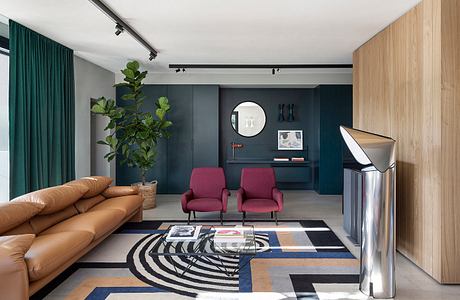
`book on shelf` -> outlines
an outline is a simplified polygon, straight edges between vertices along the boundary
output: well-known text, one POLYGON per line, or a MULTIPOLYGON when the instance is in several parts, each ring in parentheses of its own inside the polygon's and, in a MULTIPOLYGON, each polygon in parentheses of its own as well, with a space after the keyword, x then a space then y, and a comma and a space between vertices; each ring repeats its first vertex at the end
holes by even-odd
POLYGON ((289 161, 289 158, 281 157, 276 157, 272 159, 274 160, 272 161, 282 161, 280 162, 285 161, 289 161))
POLYGON ((196 226, 194 225, 175 225, 170 228, 170 229, 166 238, 166 241, 170 242, 179 241, 195 241, 198 239, 201 229, 201 225, 196 226))
POLYGON ((245 231, 244 233, 245 229, 244 227, 230 227, 226 228, 217 228, 214 235, 214 239, 213 239, 215 244, 239 243, 244 243, 246 242, 245 231))
POLYGON ((291 161, 296 162, 303 162, 305 161, 304 157, 293 157, 292 156, 291 161))

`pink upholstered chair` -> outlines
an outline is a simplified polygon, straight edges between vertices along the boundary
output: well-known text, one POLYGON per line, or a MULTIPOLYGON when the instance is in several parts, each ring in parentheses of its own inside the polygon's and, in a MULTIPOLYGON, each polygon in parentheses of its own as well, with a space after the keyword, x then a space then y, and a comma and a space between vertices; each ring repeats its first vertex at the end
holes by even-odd
POLYGON ((223 224, 223 215, 227 210, 227 205, 229 193, 226 187, 226 182, 224 172, 222 168, 193 168, 190 180, 190 189, 182 195, 181 202, 184 213, 188 213, 188 225, 190 222, 190 215, 192 211, 195 219, 196 218, 195 211, 204 212, 219 211, 221 224, 223 224))
POLYGON ((262 213, 271 212, 272 219, 274 213, 276 222, 278 226, 277 212, 283 211, 283 194, 277 189, 276 185, 275 174, 273 168, 242 168, 240 188, 237 192, 238 211, 243 213, 242 221, 244 226, 246 212, 260 212, 262 213))

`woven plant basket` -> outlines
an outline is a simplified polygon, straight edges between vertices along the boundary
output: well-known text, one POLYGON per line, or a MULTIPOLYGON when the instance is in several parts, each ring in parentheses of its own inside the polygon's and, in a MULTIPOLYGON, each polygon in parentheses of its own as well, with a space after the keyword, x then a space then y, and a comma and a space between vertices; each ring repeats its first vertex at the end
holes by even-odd
POLYGON ((143 199, 143 208, 144 210, 151 209, 156 207, 156 196, 157 186, 157 182, 156 180, 151 182, 146 182, 146 184, 142 186, 142 183, 136 183, 132 185, 138 187, 139 193, 143 199))

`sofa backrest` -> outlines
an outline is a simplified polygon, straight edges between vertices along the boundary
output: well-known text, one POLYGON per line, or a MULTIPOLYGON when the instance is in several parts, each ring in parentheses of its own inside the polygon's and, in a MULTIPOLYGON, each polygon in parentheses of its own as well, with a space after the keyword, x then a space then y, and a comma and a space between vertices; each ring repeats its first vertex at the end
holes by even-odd
POLYGON ((45 206, 44 204, 32 202, 33 203, 21 202, 9 202, 0 204, 0 234, 8 231, 20 225, 39 213, 45 206))
POLYGON ((29 222, 35 234, 39 234, 41 232, 58 223, 78 214, 77 209, 72 205, 71 205, 63 209, 54 213, 45 215, 39 215, 35 216, 29 220, 29 222))
POLYGON ((84 188, 81 186, 77 187, 69 185, 60 185, 62 186, 57 186, 43 189, 23 195, 12 200, 12 202, 25 202, 40 203, 44 205, 44 207, 39 214, 42 215, 51 214, 59 211, 73 204, 83 196, 88 190, 88 188, 84 188))
POLYGON ((64 185, 69 186, 81 187, 83 191, 86 187, 88 189, 84 192, 82 198, 86 199, 87 198, 91 198, 100 194, 109 187, 113 180, 109 177, 101 176, 91 176, 89 177, 83 177, 83 178, 71 181, 64 185))

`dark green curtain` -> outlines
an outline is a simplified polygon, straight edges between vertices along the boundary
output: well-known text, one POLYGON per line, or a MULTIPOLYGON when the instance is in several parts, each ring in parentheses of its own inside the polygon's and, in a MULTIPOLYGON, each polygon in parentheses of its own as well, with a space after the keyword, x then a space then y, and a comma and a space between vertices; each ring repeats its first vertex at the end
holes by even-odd
POLYGON ((73 50, 51 40, 11 20, 9 25, 10 51, 9 106, 10 150, 10 194, 11 198, 39 189, 64 183, 75 178, 75 171, 74 162, 75 158, 74 141, 74 83, 73 50))

